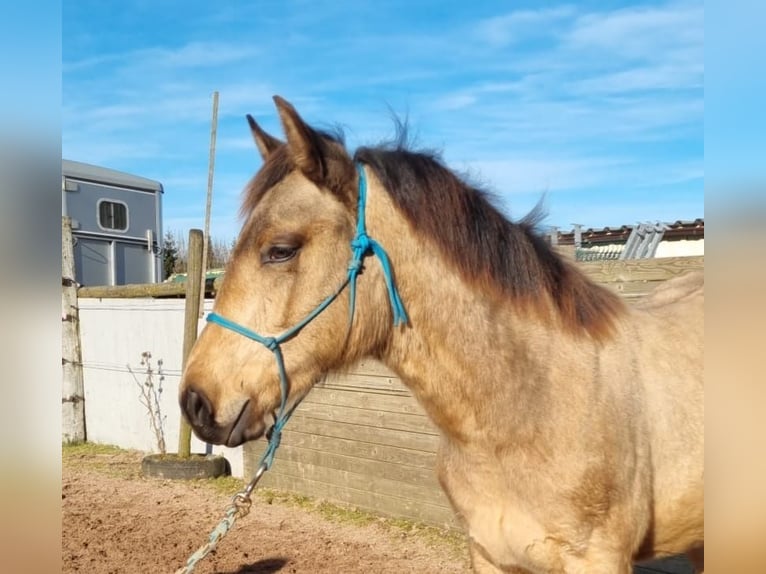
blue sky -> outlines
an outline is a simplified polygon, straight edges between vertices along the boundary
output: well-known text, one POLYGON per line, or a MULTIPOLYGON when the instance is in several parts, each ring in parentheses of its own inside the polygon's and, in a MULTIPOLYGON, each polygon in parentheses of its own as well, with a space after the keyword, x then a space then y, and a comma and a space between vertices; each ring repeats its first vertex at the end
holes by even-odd
POLYGON ((412 132, 422 147, 440 149, 449 166, 469 174, 497 196, 499 205, 514 218, 522 217, 546 192, 547 224, 570 230, 572 222, 595 227, 702 217, 704 208, 704 14, 703 2, 599 2, 557 3, 428 0, 201 2, 127 0, 119 3, 92 1, 64 2, 62 18, 63 77, 62 152, 64 158, 92 163, 156 179, 164 183, 164 228, 184 233, 191 227, 203 228, 213 90, 220 93, 217 148, 211 232, 214 237, 234 238, 239 230, 238 210, 241 190, 260 164, 244 116, 251 112, 265 129, 280 135, 271 96, 278 93, 293 103, 306 120, 321 127, 342 126, 349 148, 378 142, 394 134, 390 111, 408 117, 412 132))

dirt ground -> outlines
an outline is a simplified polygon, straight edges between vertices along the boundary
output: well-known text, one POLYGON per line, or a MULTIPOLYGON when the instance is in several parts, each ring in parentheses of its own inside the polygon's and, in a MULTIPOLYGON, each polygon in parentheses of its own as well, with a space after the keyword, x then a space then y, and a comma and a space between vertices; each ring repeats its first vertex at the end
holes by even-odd
MULTIPOLYGON (((230 478, 216 486, 209 481, 173 481, 140 477, 141 453, 102 449, 66 447, 63 456, 62 496, 62 572, 96 574, 119 573, 173 573, 206 540, 210 531, 222 518, 224 509, 239 486, 230 478)), ((326 517, 327 512, 312 511, 291 500, 271 500, 260 495, 254 499, 250 514, 239 520, 214 551, 194 569, 198 574, 291 573, 312 573, 363 572, 367 574, 388 572, 407 573, 469 573, 464 544, 453 535, 442 536, 432 530, 394 524, 337 510, 335 519, 326 517)))
MULTIPOLYGON (((210 532, 220 521, 233 493, 242 487, 241 481, 229 478, 212 481, 174 481, 142 477, 139 471, 143 453, 92 445, 64 448, 62 486, 62 572, 96 574, 139 573, 174 573, 207 538, 210 532)), ((259 490, 249 515, 240 519, 212 553, 198 564, 194 574, 280 573, 284 574, 365 573, 469 574, 470 570, 465 543, 460 535, 402 521, 385 520, 362 513, 289 495, 259 490)), ((689 574, 693 571, 685 559, 675 558, 634 567, 634 574, 689 574)))

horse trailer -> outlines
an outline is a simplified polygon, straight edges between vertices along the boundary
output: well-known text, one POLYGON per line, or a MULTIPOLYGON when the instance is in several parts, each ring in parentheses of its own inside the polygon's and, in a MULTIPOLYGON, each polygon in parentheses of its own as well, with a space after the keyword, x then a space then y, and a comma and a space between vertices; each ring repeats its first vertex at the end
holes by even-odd
POLYGON ((106 168, 68 160, 62 160, 62 215, 71 217, 75 264, 75 279, 81 285, 116 285, 159 282, 163 279, 161 250, 162 228, 161 210, 163 187, 160 182, 106 168))

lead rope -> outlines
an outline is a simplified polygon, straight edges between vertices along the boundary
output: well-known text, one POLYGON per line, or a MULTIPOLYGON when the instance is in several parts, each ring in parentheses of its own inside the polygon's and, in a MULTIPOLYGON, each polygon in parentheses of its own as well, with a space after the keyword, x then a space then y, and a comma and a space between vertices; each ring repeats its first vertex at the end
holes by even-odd
POLYGON ((394 325, 407 324, 408 318, 394 281, 391 266, 387 254, 381 245, 367 235, 365 215, 367 187, 366 177, 362 164, 356 164, 359 177, 359 190, 356 234, 351 242, 353 254, 345 279, 337 289, 301 321, 277 337, 263 336, 248 328, 215 313, 209 313, 207 320, 262 344, 275 354, 280 380, 281 402, 274 424, 268 433, 268 445, 261 458, 254 476, 248 485, 234 495, 230 504, 226 507, 223 518, 209 535, 208 540, 191 555, 184 566, 176 570, 174 574, 191 574, 198 563, 212 551, 233 526, 237 519, 248 514, 252 503, 251 494, 261 477, 271 466, 281 441, 282 430, 299 404, 300 399, 288 410, 286 409, 289 387, 280 344, 293 338, 336 299, 350 283, 350 295, 349 330, 353 321, 356 297, 356 280, 362 269, 364 258, 371 253, 377 257, 381 264, 392 310, 394 325))

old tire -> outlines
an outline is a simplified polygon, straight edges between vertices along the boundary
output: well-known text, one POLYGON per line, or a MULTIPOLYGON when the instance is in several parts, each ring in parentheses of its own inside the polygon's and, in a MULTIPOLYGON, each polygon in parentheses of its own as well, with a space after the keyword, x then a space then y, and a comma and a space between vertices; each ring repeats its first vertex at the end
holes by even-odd
POLYGON ((141 464, 143 476, 170 479, 197 479, 214 478, 228 474, 228 464, 225 458, 219 455, 208 455, 194 454, 187 458, 180 457, 176 454, 152 454, 144 457, 141 464))

